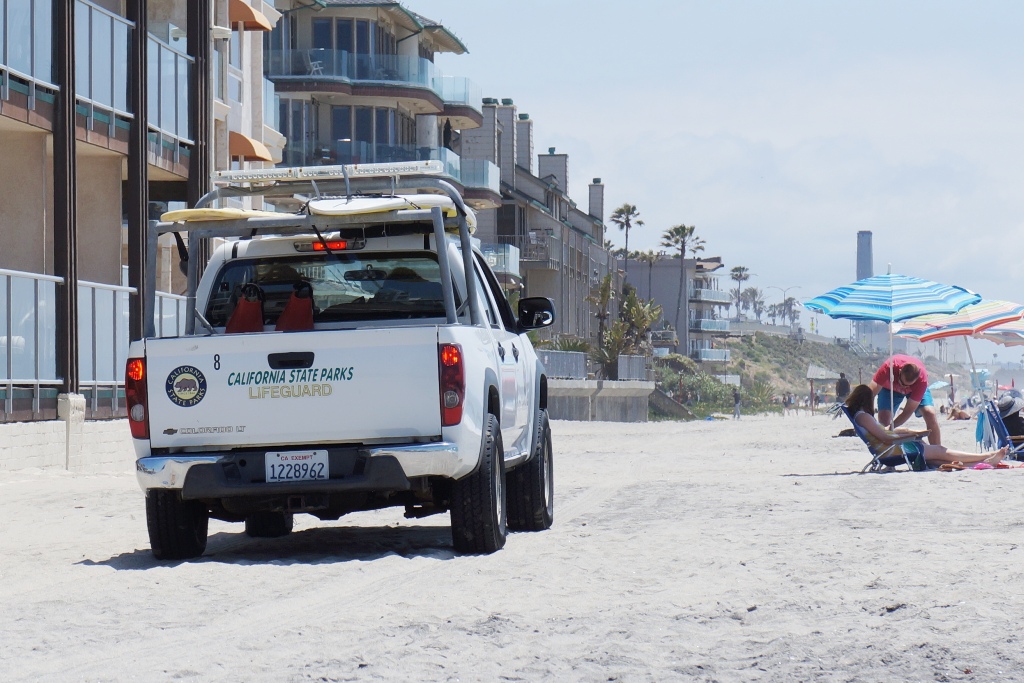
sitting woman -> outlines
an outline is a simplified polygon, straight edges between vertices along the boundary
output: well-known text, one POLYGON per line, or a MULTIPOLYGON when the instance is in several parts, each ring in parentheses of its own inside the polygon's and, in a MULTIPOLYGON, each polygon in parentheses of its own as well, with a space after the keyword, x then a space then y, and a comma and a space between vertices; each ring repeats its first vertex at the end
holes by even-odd
MULTIPOLYGON (((918 432, 902 429, 891 431, 887 429, 875 419, 874 398, 871 388, 866 385, 859 385, 853 389, 845 404, 853 415, 856 422, 864 431, 866 438, 877 452, 893 444, 899 437, 908 435, 923 436, 928 432, 918 432)), ((1006 448, 981 454, 962 452, 950 450, 940 445, 927 444, 918 439, 894 447, 888 455, 901 455, 905 453, 922 453, 926 462, 930 465, 958 462, 965 464, 984 462, 994 465, 1002 460, 1008 452, 1006 448)))

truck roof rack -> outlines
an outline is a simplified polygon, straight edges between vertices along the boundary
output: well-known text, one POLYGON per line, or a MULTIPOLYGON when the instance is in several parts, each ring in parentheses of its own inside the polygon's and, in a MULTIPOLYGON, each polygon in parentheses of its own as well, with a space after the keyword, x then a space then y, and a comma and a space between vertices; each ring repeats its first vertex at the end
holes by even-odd
MULTIPOLYGON (((464 263, 473 264, 469 222, 475 223, 475 215, 452 184, 436 176, 444 173, 443 163, 436 160, 413 162, 277 168, 223 171, 214 174, 213 181, 219 186, 202 197, 193 209, 205 209, 217 199, 248 196, 321 198, 327 197, 396 196, 400 193, 430 193, 447 195, 455 206, 454 216, 447 217, 440 206, 335 215, 281 212, 280 218, 268 212, 240 212, 237 217, 218 215, 214 208, 205 220, 198 211, 185 221, 151 221, 147 237, 147 260, 145 288, 146 311, 153 311, 155 302, 155 269, 158 237, 162 234, 186 232, 190 234, 187 263, 186 334, 194 334, 196 318, 196 293, 200 277, 198 264, 200 238, 219 237, 253 237, 259 234, 305 234, 371 225, 426 223, 430 225, 437 245, 444 244, 446 229, 458 230, 464 263)), ((452 325, 457 322, 450 268, 446 250, 438 248, 438 255, 447 322, 452 325)), ((484 318, 476 288, 467 285, 471 324, 483 325, 484 318)), ((147 315, 146 337, 155 335, 155 326, 151 315, 147 315)))

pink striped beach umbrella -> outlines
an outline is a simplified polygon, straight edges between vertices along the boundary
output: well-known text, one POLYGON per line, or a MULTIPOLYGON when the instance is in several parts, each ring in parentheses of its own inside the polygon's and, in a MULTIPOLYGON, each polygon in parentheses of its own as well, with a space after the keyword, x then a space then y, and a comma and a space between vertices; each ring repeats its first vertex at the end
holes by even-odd
POLYGON ((1006 301, 983 299, 977 303, 966 306, 955 313, 925 315, 905 320, 896 336, 911 338, 924 342, 956 336, 975 336, 979 333, 994 327, 1020 320, 1024 315, 1024 305, 1006 301))
POLYGON ((1024 345, 1024 320, 1017 320, 988 328, 973 335, 976 338, 988 340, 1006 346, 1011 346, 1024 345))

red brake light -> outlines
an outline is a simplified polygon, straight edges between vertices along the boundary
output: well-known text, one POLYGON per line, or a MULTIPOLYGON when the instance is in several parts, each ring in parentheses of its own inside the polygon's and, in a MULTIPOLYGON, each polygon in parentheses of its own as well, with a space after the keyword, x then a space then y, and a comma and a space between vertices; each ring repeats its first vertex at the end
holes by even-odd
MULTIPOLYGON (((348 240, 330 240, 325 242, 328 248, 332 251, 346 250, 348 247, 348 240)), ((326 251, 325 247, 323 242, 313 242, 312 245, 313 251, 326 251)))
POLYGON ((147 388, 145 360, 141 358, 133 358, 126 361, 125 386, 126 406, 128 413, 130 430, 133 438, 144 439, 149 438, 149 430, 147 400, 147 388))
POLYGON ((137 381, 144 379, 145 369, 145 364, 142 358, 134 358, 127 361, 126 372, 126 378, 137 381))
POLYGON ((452 426, 461 423, 465 393, 465 377, 463 363, 463 356, 460 345, 454 344, 442 344, 439 346, 440 400, 442 426, 452 426))

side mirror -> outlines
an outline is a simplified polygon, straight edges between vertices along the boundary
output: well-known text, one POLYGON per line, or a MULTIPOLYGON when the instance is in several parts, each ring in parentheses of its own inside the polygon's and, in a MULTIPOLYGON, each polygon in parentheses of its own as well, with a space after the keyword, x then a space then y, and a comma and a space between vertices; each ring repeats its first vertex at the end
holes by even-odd
POLYGON ((553 301, 545 297, 528 297, 520 300, 518 304, 518 311, 519 325, 522 330, 538 329, 552 325, 555 320, 555 310, 553 301))

